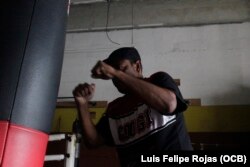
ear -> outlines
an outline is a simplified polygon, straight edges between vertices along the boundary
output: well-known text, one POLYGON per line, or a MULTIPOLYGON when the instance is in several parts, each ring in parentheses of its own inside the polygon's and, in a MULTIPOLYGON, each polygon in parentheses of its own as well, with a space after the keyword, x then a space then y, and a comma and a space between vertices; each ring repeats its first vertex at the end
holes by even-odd
POLYGON ((139 61, 138 59, 135 63, 135 69, 138 73, 142 73, 142 67, 140 59, 139 61))

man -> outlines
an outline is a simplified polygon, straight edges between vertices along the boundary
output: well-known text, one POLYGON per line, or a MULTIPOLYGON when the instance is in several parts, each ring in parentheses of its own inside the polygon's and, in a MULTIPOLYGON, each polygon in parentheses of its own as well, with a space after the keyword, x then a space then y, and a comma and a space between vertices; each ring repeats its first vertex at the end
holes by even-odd
POLYGON ((97 63, 92 70, 92 77, 97 79, 112 80, 118 91, 125 95, 109 103, 105 114, 95 127, 91 120, 87 105, 92 98, 95 90, 95 85, 86 83, 78 85, 73 91, 74 96, 81 116, 84 140, 86 145, 94 147, 104 144, 116 146, 117 150, 122 166, 136 166, 138 159, 135 159, 135 153, 147 151, 183 150, 192 150, 192 148, 188 134, 186 130, 182 111, 186 110, 187 106, 177 86, 172 78, 166 72, 159 72, 155 73, 148 78, 144 78, 142 74, 142 68, 140 55, 136 49, 132 47, 126 47, 115 50, 106 60, 97 63))

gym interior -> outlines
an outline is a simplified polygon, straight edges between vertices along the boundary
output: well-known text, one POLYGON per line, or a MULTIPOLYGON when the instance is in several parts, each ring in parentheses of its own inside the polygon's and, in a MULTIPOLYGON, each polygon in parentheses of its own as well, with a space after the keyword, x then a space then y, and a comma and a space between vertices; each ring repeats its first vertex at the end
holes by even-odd
POLYGON ((79 0, 45 1, 33 0, 22 2, 15 0, 1 5, 2 21, 1 29, 0 88, 0 167, 9 167, 120 167, 115 148, 104 146, 94 150, 86 148, 79 137, 74 131, 73 124, 77 117, 77 110, 72 91, 77 84, 87 82, 96 84, 95 96, 89 105, 89 109, 93 121, 96 125, 106 109, 109 102, 121 96, 111 82, 93 79, 90 71, 98 60, 103 60, 114 50, 121 47, 136 47, 141 55, 144 76, 148 77, 155 71, 165 71, 173 77, 183 96, 189 103, 188 109, 184 113, 186 125, 193 147, 195 151, 226 151, 249 150, 250 132, 250 77, 250 0, 244 0, 109 0, 79 0))

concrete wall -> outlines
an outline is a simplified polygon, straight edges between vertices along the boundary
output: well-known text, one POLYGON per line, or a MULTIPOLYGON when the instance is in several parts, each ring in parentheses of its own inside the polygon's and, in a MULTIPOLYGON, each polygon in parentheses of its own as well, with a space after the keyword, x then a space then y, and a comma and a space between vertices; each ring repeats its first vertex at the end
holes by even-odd
POLYGON ((175 78, 181 79, 181 84, 180 88, 185 98, 201 98, 203 105, 218 105, 241 104, 250 104, 250 45, 250 24, 249 22, 234 24, 223 24, 199 26, 159 28, 128 30, 110 31, 108 36, 113 40, 121 45, 114 44, 109 41, 105 32, 68 33, 67 36, 65 54, 59 96, 71 96, 71 92, 75 85, 81 82, 95 82, 97 88, 94 100, 106 100, 110 101, 120 95, 112 85, 111 81, 94 80, 90 78, 90 71, 97 60, 102 60, 111 52, 115 49, 122 46, 134 46, 138 49, 142 56, 145 76, 149 76, 152 73, 158 71, 166 71, 175 78), (132 32, 133 34, 133 42, 132 39, 132 32))
MULTIPOLYGON (((109 14, 109 22, 108 27, 112 29, 132 28, 139 28, 155 26, 183 26, 211 24, 234 23, 244 22, 250 20, 250 0, 111 0, 109 14)), ((81 5, 72 5, 70 11, 70 15, 68 23, 68 31, 74 31, 78 30, 87 31, 105 30, 107 17, 107 3, 96 3, 81 5)))
MULTIPOLYGON (((113 50, 123 46, 134 46, 138 49, 142 56, 145 76, 148 76, 154 72, 159 71, 166 71, 175 78, 181 79, 181 84, 180 88, 185 98, 201 98, 202 105, 215 105, 250 104, 250 24, 250 0, 158 0, 111 0, 108 23, 108 27, 106 27, 107 15, 107 2, 95 3, 71 6, 68 22, 65 54, 59 96, 71 96, 72 89, 80 82, 95 82, 97 87, 96 94, 93 100, 106 100, 110 101, 120 95, 112 85, 111 81, 92 80, 90 76, 90 71, 97 60, 101 60, 107 57, 113 50), (108 39, 107 33, 113 42, 108 39)), ((78 2, 82 0, 71 1, 78 2)))

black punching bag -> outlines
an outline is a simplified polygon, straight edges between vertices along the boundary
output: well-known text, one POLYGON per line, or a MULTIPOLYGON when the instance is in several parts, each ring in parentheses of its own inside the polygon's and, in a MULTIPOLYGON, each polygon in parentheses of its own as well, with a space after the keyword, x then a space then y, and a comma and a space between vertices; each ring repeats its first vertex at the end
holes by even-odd
POLYGON ((42 167, 43 165, 52 119, 54 113, 59 85, 64 51, 66 22, 68 5, 68 0, 6 0, 0 3, 1 12, 0 41, 0 135, 0 167, 42 167))

